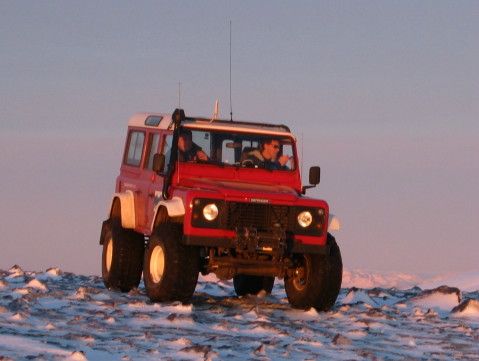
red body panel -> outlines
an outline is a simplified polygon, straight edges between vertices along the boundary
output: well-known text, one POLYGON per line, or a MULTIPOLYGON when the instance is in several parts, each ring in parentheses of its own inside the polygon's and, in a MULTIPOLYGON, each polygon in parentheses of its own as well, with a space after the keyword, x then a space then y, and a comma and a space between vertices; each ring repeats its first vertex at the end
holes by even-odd
MULTIPOLYGON (((328 205, 325 201, 312 199, 302 196, 302 187, 299 169, 285 171, 277 170, 254 169, 234 166, 221 166, 209 164, 177 162, 175 171, 169 188, 171 197, 180 197, 185 207, 184 223, 184 234, 193 236, 220 237, 232 238, 236 235, 234 231, 193 227, 191 223, 192 201, 196 198, 208 198, 238 202, 266 202, 275 205, 322 207, 326 212, 326 222, 323 226, 326 231, 329 211, 328 205)), ((147 168, 145 156, 148 152, 148 140, 152 134, 157 134, 162 137, 173 134, 171 130, 164 130, 130 126, 128 130, 142 132, 146 140, 143 146, 141 163, 137 166, 126 165, 123 160, 116 185, 116 192, 132 191, 134 195, 136 225, 135 230, 150 236, 155 215, 155 202, 161 197, 164 177, 147 168)), ((311 245, 326 245, 326 232, 320 237, 295 235, 295 242, 311 245)), ((158 144, 156 151, 160 153, 163 146, 163 141, 158 144)), ((128 137, 125 149, 124 160, 127 158, 128 146, 128 137)))

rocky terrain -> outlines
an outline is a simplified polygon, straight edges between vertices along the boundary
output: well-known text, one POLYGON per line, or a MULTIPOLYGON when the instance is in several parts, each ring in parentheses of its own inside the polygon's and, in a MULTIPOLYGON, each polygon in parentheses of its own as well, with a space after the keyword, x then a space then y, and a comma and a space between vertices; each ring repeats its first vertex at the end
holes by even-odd
POLYGON ((380 287, 360 288, 349 285, 343 289, 332 311, 318 313, 314 308, 306 311, 292 309, 288 304, 282 281, 277 281, 271 295, 262 294, 239 298, 235 295, 231 282, 219 281, 214 277, 201 277, 191 304, 171 303, 154 304, 149 301, 141 283, 138 290, 125 294, 106 290, 100 277, 77 275, 52 268, 44 272, 27 272, 16 266, 7 271, 0 271, 0 360, 256 360, 479 360, 479 292, 444 286, 428 289, 413 287, 406 289, 380 287))

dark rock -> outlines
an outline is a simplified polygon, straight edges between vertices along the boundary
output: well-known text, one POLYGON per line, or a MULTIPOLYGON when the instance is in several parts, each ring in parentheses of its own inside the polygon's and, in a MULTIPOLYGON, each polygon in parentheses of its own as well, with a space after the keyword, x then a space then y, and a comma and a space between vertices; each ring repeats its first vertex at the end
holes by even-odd
POLYGON ((337 346, 351 346, 352 344, 351 340, 350 340, 346 337, 344 335, 338 334, 333 338, 332 343, 337 346))

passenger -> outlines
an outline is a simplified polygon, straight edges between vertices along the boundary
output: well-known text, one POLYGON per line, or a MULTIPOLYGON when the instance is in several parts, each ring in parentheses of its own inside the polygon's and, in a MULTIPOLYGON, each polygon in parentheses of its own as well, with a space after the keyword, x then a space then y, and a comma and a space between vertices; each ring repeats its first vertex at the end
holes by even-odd
POLYGON ((260 144, 260 148, 252 151, 248 153, 246 159, 242 163, 244 166, 249 167, 261 168, 273 170, 287 170, 286 162, 290 161, 290 157, 286 155, 278 156, 280 153, 281 147, 279 139, 272 139, 266 139, 262 140, 260 144))
POLYGON ((194 162, 199 160, 204 161, 210 160, 207 155, 197 144, 193 143, 192 139, 192 135, 191 131, 187 130, 181 130, 178 140, 179 156, 179 162, 194 162))

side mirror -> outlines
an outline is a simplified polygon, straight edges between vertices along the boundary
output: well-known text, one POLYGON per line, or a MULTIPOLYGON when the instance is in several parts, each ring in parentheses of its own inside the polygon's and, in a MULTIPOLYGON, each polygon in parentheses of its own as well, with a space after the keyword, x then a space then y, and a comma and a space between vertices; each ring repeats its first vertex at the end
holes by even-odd
POLYGON ((320 167, 318 166, 314 166, 310 168, 309 175, 309 181, 310 185, 302 187, 302 192, 303 196, 305 194, 307 189, 313 188, 317 186, 316 185, 320 183, 320 167))
POLYGON ((157 153, 157 154, 154 155, 153 160, 152 170, 157 173, 161 173, 164 171, 165 161, 165 156, 166 155, 157 153))
POLYGON ((309 183, 312 185, 316 185, 320 183, 320 167, 318 166, 314 166, 310 168, 309 175, 309 183))

